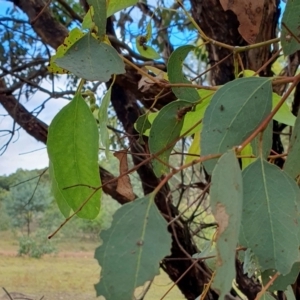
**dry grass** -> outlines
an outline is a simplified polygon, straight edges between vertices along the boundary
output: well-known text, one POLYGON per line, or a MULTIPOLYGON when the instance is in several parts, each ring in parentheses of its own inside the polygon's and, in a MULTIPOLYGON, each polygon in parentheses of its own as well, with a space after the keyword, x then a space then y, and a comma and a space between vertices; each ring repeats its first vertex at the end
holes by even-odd
MULTIPOLYGON (((97 263, 93 258, 93 252, 90 250, 96 248, 97 244, 89 243, 82 245, 80 241, 70 241, 66 244, 60 244, 58 247, 64 250, 56 256, 49 256, 38 259, 16 256, 17 248, 17 243, 10 234, 0 232, 0 286, 4 287, 11 292, 18 292, 35 296, 35 299, 40 299, 43 295, 45 300, 58 300, 62 299, 79 300, 85 300, 96 299, 93 284, 97 283, 99 279, 100 268, 97 263)), ((161 276, 156 277, 145 300, 159 300, 162 296, 171 286, 171 280, 164 274, 159 275, 161 276)), ((179 300, 184 299, 178 290, 174 289, 163 299, 168 299, 179 300)), ((0 300, 3 293, 0 289, 0 300)))

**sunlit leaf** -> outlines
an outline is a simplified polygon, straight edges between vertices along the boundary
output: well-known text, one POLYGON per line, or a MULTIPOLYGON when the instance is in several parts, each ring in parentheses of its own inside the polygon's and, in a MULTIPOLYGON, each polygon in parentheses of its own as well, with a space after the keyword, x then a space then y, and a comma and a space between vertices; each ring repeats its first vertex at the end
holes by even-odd
MULTIPOLYGON (((253 154, 253 150, 250 142, 249 144, 247 144, 245 148, 241 151, 241 156, 252 156, 253 154)), ((240 160, 242 161, 242 169, 244 169, 253 162, 254 162, 255 159, 250 157, 244 157, 240 160)))
POLYGON ((56 54, 51 57, 49 66, 48 67, 49 72, 51 72, 57 74, 64 74, 69 73, 69 71, 58 66, 55 61, 56 59, 64 56, 68 49, 80 39, 84 36, 84 33, 77 28, 75 28, 70 31, 68 36, 65 39, 63 44, 58 47, 56 54))
POLYGON ((96 249, 95 256, 101 267, 101 281, 95 285, 97 296, 103 295, 108 300, 114 300, 118 299, 127 300, 132 300, 135 288, 139 287, 159 274, 159 263, 164 257, 170 253, 171 243, 171 237, 167 229, 167 223, 158 211, 154 201, 154 195, 147 195, 147 196, 124 205, 115 213, 111 227, 106 231, 101 232, 102 245, 96 249))
POLYGON ((298 209, 300 197, 299 189, 295 182, 284 172, 276 166, 269 163, 262 158, 258 158, 255 162, 249 165, 243 172, 243 182, 244 192, 243 209, 241 242, 243 246, 250 248, 257 257, 262 270, 275 269, 284 275, 289 273, 294 263, 298 260, 299 254, 299 247, 298 234, 299 230, 298 219, 298 209))
POLYGON ((63 57, 57 58, 55 59, 55 63, 71 72, 78 77, 93 81, 94 80, 102 82, 107 82, 111 78, 112 74, 120 74, 125 73, 125 69, 123 61, 114 48, 106 43, 100 42, 89 34, 87 34, 70 47, 63 57))
MULTIPOLYGON (((280 108, 273 118, 275 120, 279 122, 290 126, 294 126, 296 118, 292 113, 287 103, 285 101, 284 103, 280 108)), ((274 93, 272 93, 272 104, 273 108, 278 104, 281 98, 278 94, 274 93)))
POLYGON ((232 282, 235 278, 236 273, 235 262, 236 247, 238 243, 240 225, 242 213, 243 193, 243 184, 242 175, 239 164, 234 151, 230 150, 221 156, 214 169, 212 175, 210 191, 210 200, 213 214, 218 224, 216 239, 217 259, 217 263, 215 273, 213 280, 212 287, 218 291, 220 295, 220 299, 224 299, 225 294, 229 292, 232 287, 232 282))
MULTIPOLYGON (((261 123, 271 110, 272 100, 272 87, 270 79, 257 77, 249 77, 247 78, 240 78, 226 84, 217 91, 212 98, 203 118, 203 127, 201 137, 201 155, 205 155, 223 153, 235 146, 240 145, 261 123)), ((216 163, 216 159, 204 162, 204 166, 210 175, 216 163)))
MULTIPOLYGON (((99 137, 97 125, 92 113, 87 105, 81 95, 77 94, 71 102, 63 108, 55 117, 49 127, 47 146, 49 157, 53 168, 53 172, 60 193, 74 212, 76 211, 91 194, 94 190, 82 185, 87 185, 93 187, 98 187, 101 185, 99 173, 98 158, 99 137)), ((100 204, 101 190, 98 190, 91 198, 82 209, 78 212, 78 216, 83 218, 92 219, 98 215, 100 208, 100 204)))
POLYGON ((138 1, 139 0, 109 0, 107 6, 107 17, 108 17, 119 11, 128 7, 131 6, 135 5, 138 1))
POLYGON ((94 28, 95 24, 93 20, 94 11, 93 6, 90 6, 89 10, 88 11, 84 17, 83 20, 82 25, 82 29, 87 29, 92 30, 94 28))
POLYGON ((194 160, 198 157, 200 156, 200 130, 198 133, 197 131, 194 135, 193 141, 188 151, 188 153, 185 160, 185 164, 186 164, 194 160))

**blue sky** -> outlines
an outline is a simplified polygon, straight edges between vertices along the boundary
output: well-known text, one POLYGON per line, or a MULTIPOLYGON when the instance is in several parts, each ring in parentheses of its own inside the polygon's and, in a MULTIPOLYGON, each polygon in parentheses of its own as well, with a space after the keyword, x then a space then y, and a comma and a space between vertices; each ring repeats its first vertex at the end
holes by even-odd
MULTIPOLYGON (((21 129, 19 132, 13 139, 5 153, 0 158, 0 175, 9 174, 14 172, 19 168, 28 169, 43 168, 48 166, 48 158, 46 149, 44 144, 38 142, 21 129)), ((47 103, 46 106, 39 116, 40 119, 46 123, 49 124, 58 111, 69 102, 63 99, 53 99, 47 103)), ((30 110, 41 104, 41 99, 45 99, 45 94, 37 92, 31 100, 26 103, 22 102, 25 107, 30 110)), ((0 105, 0 129, 6 129, 11 128, 13 123, 11 117, 2 117, 7 113, 0 105)), ((0 17, 5 15, 6 8, 12 7, 12 3, 7 1, 0 0, 0 17)), ((177 37, 172 42, 178 45, 183 42, 183 33, 177 35, 177 37)), ((0 137, 0 148, 5 142, 7 138, 0 137)), ((56 82, 56 87, 64 88, 63 82, 56 82)), ((286 5, 282 2, 282 9, 286 5)), ((45 83, 45 85, 49 85, 49 83, 45 83)), ((136 30, 138 32, 137 27, 136 30)))

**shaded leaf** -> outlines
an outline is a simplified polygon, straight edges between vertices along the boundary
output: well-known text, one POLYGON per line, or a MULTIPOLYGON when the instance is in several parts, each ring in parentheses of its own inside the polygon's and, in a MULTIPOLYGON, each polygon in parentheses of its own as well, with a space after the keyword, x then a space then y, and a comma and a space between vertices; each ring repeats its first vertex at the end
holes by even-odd
MULTIPOLYGON (((60 192, 70 207, 76 211, 91 194, 94 191, 82 184, 88 185, 93 187, 97 187, 101 185, 99 174, 98 157, 99 138, 97 125, 92 113, 80 94, 76 94, 73 100, 60 111, 55 117, 49 127, 47 145, 48 154, 53 168, 53 172, 60 192), (78 185, 69 189, 68 187, 78 185)), ((98 215, 100 208, 100 204, 101 190, 98 190, 77 215, 82 218, 93 219, 98 215)))
MULTIPOLYGON (((296 118, 292 113, 287 103, 285 101, 284 103, 280 108, 273 118, 275 120, 279 122, 290 126, 294 126, 296 118)), ((275 93, 272 93, 272 104, 273 108, 278 104, 282 97, 275 93)))
POLYGON ((101 104, 98 113, 99 128, 100 134, 101 143, 105 149, 105 153, 107 158, 109 157, 109 144, 110 144, 108 128, 107 129, 109 115, 108 117, 108 108, 110 103, 111 97, 111 91, 113 84, 114 83, 112 83, 109 88, 106 92, 101 102, 101 104))
POLYGON ((217 259, 217 266, 213 280, 212 287, 220 293, 220 299, 222 299, 228 291, 229 292, 232 286, 232 282, 235 278, 236 273, 235 266, 236 247, 238 242, 239 230, 241 221, 243 197, 243 188, 242 175, 239 164, 234 151, 230 150, 221 156, 213 170, 210 191, 210 200, 213 214, 218 224, 216 239, 217 259))
POLYGON ((55 63, 61 67, 68 70, 78 77, 93 81, 94 80, 102 82, 107 82, 110 78, 112 74, 120 74, 125 73, 124 63, 121 58, 113 47, 105 43, 99 42, 97 39, 93 38, 91 34, 87 34, 70 47, 63 57, 55 59, 55 63))
POLYGON ((108 17, 119 11, 128 7, 131 6, 135 5, 138 1, 139 0, 110 0, 108 1, 107 10, 107 17, 108 17))
POLYGON ((108 300, 114 300, 118 299, 127 300, 132 300, 135 288, 141 286, 147 281, 152 279, 159 274, 159 264, 160 260, 170 253, 171 243, 171 237, 167 229, 167 223, 158 211, 154 201, 154 195, 151 194, 128 204, 124 205, 115 213, 111 227, 106 231, 101 232, 102 245, 96 249, 95 256, 101 267, 101 281, 95 285, 97 296, 103 295, 108 300))
POLYGON ((248 166, 243 172, 244 197, 241 242, 243 246, 250 248, 257 257, 262 270, 275 269, 284 275, 289 273, 293 265, 298 260, 298 249, 299 245, 298 236, 299 229, 298 220, 298 208, 300 196, 298 187, 294 181, 284 172, 276 166, 269 163, 263 159, 259 158, 253 163, 248 166))
POLYGON ((122 175, 125 174, 128 170, 128 166, 127 153, 124 151, 119 151, 114 153, 114 155, 119 161, 119 173, 121 177, 119 179, 118 177, 117 187, 116 191, 127 198, 127 199, 134 200, 135 198, 129 175, 122 175))
MULTIPOLYGON (((185 45, 187 46, 182 46, 176 49, 170 56, 167 69, 168 69, 168 76, 170 83, 174 84, 185 83, 191 84, 191 82, 186 79, 182 72, 183 63, 185 59, 189 52, 195 49, 195 47, 191 45, 185 45)), ((173 87, 172 90, 175 95, 179 98, 191 102, 196 102, 200 100, 200 97, 195 88, 183 87, 173 87)))
POLYGON ((93 5, 93 12, 94 12, 92 17, 94 22, 97 27, 97 34, 100 38, 102 41, 106 33, 106 24, 107 20, 106 13, 106 0, 88 0, 88 2, 92 7, 93 5))
POLYGON ((262 135, 263 136, 261 138, 261 134, 258 134, 251 142, 252 149, 255 156, 260 156, 260 152, 261 150, 262 151, 262 155, 265 159, 266 158, 270 155, 271 147, 272 149, 273 135, 273 122, 269 122, 268 126, 267 126, 262 135), (262 142, 260 146, 260 140, 262 138, 262 142), (262 147, 262 149, 260 150, 260 147, 262 147))
MULTIPOLYGON (((300 267, 300 262, 296 262, 293 266, 291 270, 287 275, 283 276, 284 275, 279 275, 277 279, 274 282, 269 288, 268 290, 272 292, 275 291, 285 291, 289 285, 293 284, 296 280, 299 273, 300 267)), ((265 286, 268 282, 269 282, 270 278, 274 276, 276 272, 275 270, 267 270, 261 274, 262 281, 265 286)))
POLYGON ((282 29, 280 37, 283 50, 285 56, 291 55, 300 49, 299 37, 300 35, 299 18, 300 4, 300 0, 294 0, 292 1, 288 1, 285 8, 282 19, 282 29))
MULTIPOLYGON (((168 164, 170 154, 175 144, 176 140, 180 135, 181 130, 183 125, 184 115, 180 116, 179 113, 185 108, 190 107, 191 103, 190 102, 178 100, 170 103, 162 108, 153 122, 152 126, 150 130, 149 139, 149 149, 151 154, 155 154, 161 150, 165 149, 162 153, 157 156, 160 160, 168 164), (167 145, 170 148, 166 149, 167 145)), ((169 167, 155 158, 152 162, 154 172, 157 177, 161 176, 169 171, 169 167)))
POLYGON ((294 179, 300 175, 300 158, 299 160, 300 154, 300 114, 298 114, 292 134, 288 151, 288 154, 283 168, 285 172, 286 172, 294 179))
POLYGON ((51 57, 49 66, 48 67, 49 72, 51 72, 55 74, 64 74, 69 73, 69 71, 58 66, 55 61, 56 59, 64 56, 68 49, 79 40, 84 36, 84 33, 77 28, 75 28, 70 31, 68 36, 65 38, 64 43, 57 48, 56 54, 51 57))
MULTIPOLYGON (((206 110, 203 120, 203 127, 201 137, 201 155, 205 155, 223 153, 235 146, 240 144, 254 131, 271 111, 271 105, 272 87, 271 82, 268 78, 252 77, 247 78, 240 78, 228 83, 217 91, 212 98, 210 104, 206 110)), ((203 162, 204 166, 210 175, 216 163, 216 159, 203 162)))

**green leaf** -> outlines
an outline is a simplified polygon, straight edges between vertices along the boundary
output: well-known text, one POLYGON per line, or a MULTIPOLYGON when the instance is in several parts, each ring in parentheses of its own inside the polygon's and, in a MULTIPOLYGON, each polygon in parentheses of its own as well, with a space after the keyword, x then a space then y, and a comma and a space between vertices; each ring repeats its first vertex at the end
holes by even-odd
POLYGON ((88 0, 88 3, 93 7, 94 11, 93 16, 93 20, 95 24, 97 27, 97 35, 101 38, 99 39, 103 40, 106 33, 106 24, 107 20, 106 13, 106 0, 88 0))
POLYGON ((200 253, 196 253, 192 255, 193 258, 198 259, 203 258, 203 261, 204 259, 206 264, 211 270, 215 271, 217 266, 217 251, 215 246, 213 242, 212 244, 212 241, 205 241, 204 244, 204 246, 200 253), (207 257, 211 257, 212 258, 207 258, 207 257))
MULTIPOLYGON (((281 123, 285 124, 289 126, 294 126, 296 118, 292 113, 287 103, 285 101, 284 103, 280 108, 273 118, 275 120, 281 123)), ((281 99, 281 98, 278 94, 274 93, 272 93, 272 107, 274 110, 274 107, 278 104, 281 99)))
POLYGON ((149 134, 149 129, 151 128, 151 124, 148 119, 148 113, 145 114, 139 117, 134 125, 136 130, 139 132, 139 141, 141 144, 145 144, 144 143, 142 136, 148 129, 148 136, 149 134))
POLYGON ((202 93, 203 97, 201 102, 197 105, 196 104, 195 109, 194 109, 186 113, 184 117, 184 121, 183 126, 181 132, 181 134, 185 134, 188 130, 194 127, 193 129, 186 134, 186 136, 189 136, 195 133, 200 131, 202 128, 202 123, 203 122, 199 123, 203 118, 206 110, 211 100, 213 93, 210 92, 212 91, 205 91, 209 93, 202 93), (198 124, 199 125, 195 126, 197 122, 198 124))
MULTIPOLYGON (((284 275, 279 275, 277 279, 274 282, 269 288, 268 290, 272 292, 275 291, 285 291, 289 285, 294 283, 296 280, 299 273, 300 267, 300 262, 296 262, 293 266, 291 270, 287 275, 283 276, 284 275)), ((271 277, 275 275, 276 271, 274 270, 267 270, 261 274, 263 285, 265 285, 269 282, 270 278, 271 277)))
POLYGON ((284 13, 282 19, 282 29, 280 37, 283 50, 285 56, 291 55, 300 49, 299 37, 300 35, 299 18, 300 4, 300 0, 294 0, 292 1, 287 1, 284 13), (296 36, 299 39, 295 39, 296 36))
POLYGON ((108 108, 110 103, 111 97, 111 91, 112 87, 112 83, 103 98, 101 102, 101 103, 98 114, 99 125, 100 137, 102 145, 105 149, 105 151, 107 159, 108 159, 109 155, 109 144, 110 144, 108 128, 107 129, 108 121, 108 108))
POLYGON ((143 56, 150 59, 159 59, 160 57, 160 55, 158 54, 154 48, 146 44, 147 41, 146 41, 144 36, 138 36, 136 39, 136 46, 139 53, 143 56))
POLYGON ((64 74, 69 73, 69 71, 58 66, 55 61, 58 58, 63 57, 70 47, 74 44, 84 36, 84 33, 77 28, 75 28, 70 31, 68 36, 65 39, 63 44, 59 46, 56 52, 56 54, 51 57, 49 66, 48 67, 49 72, 51 72, 55 74, 64 74))
POLYGON ((291 286, 288 286, 286 292, 285 291, 286 299, 289 300, 296 300, 295 295, 291 286))
MULTIPOLYGON (((55 117, 49 127, 47 145, 49 157, 52 165, 55 178, 59 190, 63 197, 71 208, 76 211, 91 194, 93 190, 83 185, 83 184, 98 188, 101 184, 99 175, 98 156, 99 138, 97 125, 92 113, 80 94, 76 94, 73 100, 60 111, 55 117), (67 188, 76 185, 77 187, 67 188)), ((98 190, 91 198, 77 215, 82 218, 93 219, 98 215, 100 208, 100 204, 101 190, 98 190)))
POLYGON ((112 74, 120 74, 125 73, 124 63, 114 48, 93 38, 91 34, 87 34, 70 47, 63 57, 55 59, 55 63, 61 67, 68 70, 78 77, 91 81, 96 80, 102 82, 107 82, 110 78, 112 74))
POLYGON ((148 42, 151 38, 152 36, 152 32, 151 19, 147 25, 146 30, 146 39, 148 42))
MULTIPOLYGON (((195 109, 187 112, 184 117, 184 120, 180 135, 182 135, 185 133, 197 123, 200 123, 184 136, 189 136, 197 132, 201 131, 202 123, 198 122, 202 120, 206 109, 214 93, 210 91, 202 90, 198 92, 202 99, 202 100, 199 104, 195 106, 195 109)), ((136 130, 146 136, 149 136, 151 127, 154 120, 157 116, 159 112, 156 112, 147 114, 147 119, 149 123, 145 121, 146 115, 141 116, 141 121, 138 119, 135 125, 136 130), (143 123, 139 123, 137 127, 137 122, 145 122, 146 126, 142 128, 143 123)))
POLYGON ((291 177, 295 179, 296 178, 300 175, 300 158, 299 160, 300 152, 300 114, 298 114, 292 134, 288 151, 288 154, 283 168, 285 172, 287 172, 291 177))
MULTIPOLYGON (((270 79, 257 77, 250 77, 237 79, 228 83, 219 89, 214 95, 205 113, 203 120, 203 128, 201 138, 201 155, 205 155, 223 153, 235 146, 240 145, 261 123, 271 110, 271 105, 272 87, 270 79)), ((210 175, 216 163, 216 159, 203 162, 204 166, 210 175)))
POLYGON ((154 172, 157 177, 159 177, 168 172, 169 170, 168 166, 160 162, 160 160, 168 164, 170 154, 175 144, 176 140, 180 135, 181 129, 183 124, 184 118, 177 114, 184 108, 191 106, 190 102, 178 100, 170 103, 162 108, 153 122, 152 126, 150 130, 149 139, 149 149, 151 154, 155 154, 168 146, 170 147, 158 155, 159 161, 155 158, 152 162, 154 172), (169 145, 175 142, 172 146, 169 145))
MULTIPOLYGON (((241 151, 241 155, 244 156, 249 156, 253 155, 253 150, 250 142, 249 144, 247 144, 245 148, 241 151)), ((253 162, 254 162, 255 159, 253 158, 246 157, 248 158, 243 158, 241 159, 242 163, 242 169, 244 169, 253 162)))
POLYGON ((210 200, 213 214, 218 224, 217 236, 216 237, 217 261, 217 266, 213 280, 212 287, 218 291, 221 299, 229 292, 232 286, 232 282, 235 278, 236 273, 235 266, 236 247, 238 243, 239 232, 241 221, 243 197, 243 186, 242 175, 239 164, 234 151, 230 150, 221 156, 213 170, 210 191, 210 200))
MULTIPOLYGON (((175 84, 183 83, 188 84, 192 83, 186 79, 182 72, 183 63, 185 59, 189 52, 195 49, 195 47, 191 45, 185 45, 187 46, 182 46, 176 49, 171 55, 169 59, 168 66, 168 76, 170 83, 175 84)), ((200 96, 195 88, 183 87, 173 87, 172 90, 175 95, 179 98, 191 102, 196 102, 200 100, 200 96)))
POLYGON ((92 6, 91 5, 88 11, 84 17, 83 20, 82 25, 82 29, 87 29, 92 30, 94 28, 95 24, 93 20, 94 10, 92 6))
POLYGON ((67 201, 62 192, 59 188, 58 181, 57 183, 56 178, 53 170, 53 166, 50 160, 49 165, 49 174, 51 182, 51 190, 55 200, 57 204, 59 209, 64 216, 65 218, 69 217, 71 210, 70 206, 68 205, 67 201))
POLYGON ((193 141, 188 151, 188 153, 185 160, 185 164, 191 162, 197 158, 197 156, 200 157, 200 132, 196 132, 194 135, 193 141))
POLYGON ((108 0, 107 11, 107 17, 108 17, 119 11, 128 7, 131 6, 135 5, 138 1, 139 0, 108 0))
POLYGON ((298 260, 299 250, 298 231, 299 233, 298 216, 298 208, 300 196, 299 189, 295 182, 284 172, 276 166, 260 158, 248 166, 243 172, 244 200, 243 204, 242 231, 242 245, 250 248, 257 257, 262 270, 275 269, 284 275, 289 273, 294 263, 298 260))
POLYGON ((261 134, 259 134, 251 141, 251 145, 253 150, 253 154, 256 156, 259 156, 260 154, 260 148, 261 146, 262 148, 262 154, 264 158, 267 158, 270 154, 271 148, 272 148, 273 128, 273 122, 269 122, 268 126, 266 128, 263 133, 262 138, 262 145, 260 146, 260 144, 261 134))
POLYGON ((154 201, 154 195, 150 194, 133 202, 124 205, 115 213, 111 227, 106 231, 101 232, 102 245, 96 249, 95 256, 101 267, 101 281, 95 285, 97 296, 103 295, 108 300, 114 300, 118 299, 127 300, 132 300, 135 288, 139 287, 159 274, 159 263, 166 255, 170 254, 171 242, 171 238, 167 228, 167 223, 158 211, 154 201))

